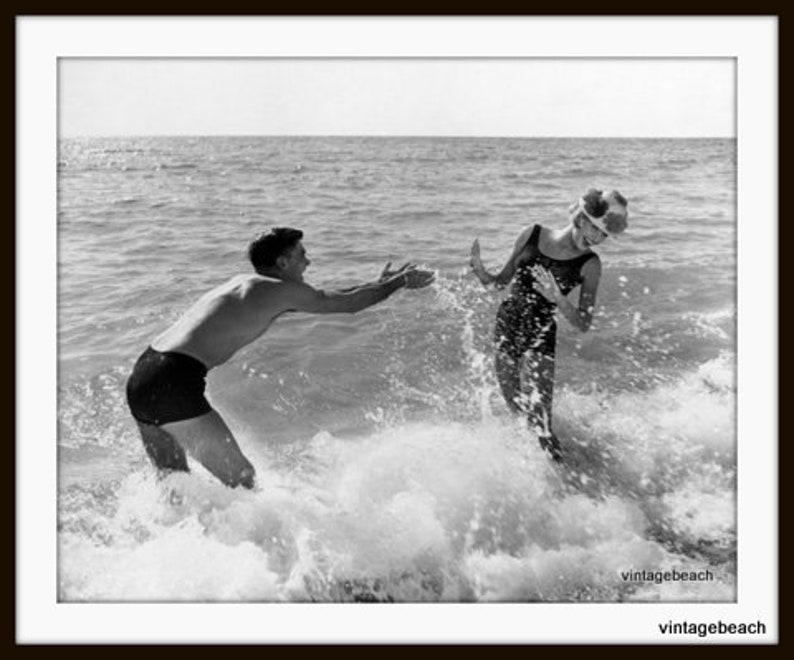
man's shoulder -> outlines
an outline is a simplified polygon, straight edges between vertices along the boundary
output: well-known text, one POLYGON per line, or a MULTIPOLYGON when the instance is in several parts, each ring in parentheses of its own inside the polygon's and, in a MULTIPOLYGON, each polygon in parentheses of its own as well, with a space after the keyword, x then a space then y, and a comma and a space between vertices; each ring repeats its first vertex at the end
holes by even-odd
POLYGON ((290 283, 279 279, 255 273, 236 275, 232 280, 251 288, 263 290, 276 289, 287 287, 290 283))
POLYGON ((313 287, 303 282, 286 281, 259 275, 254 275, 247 278, 247 283, 253 295, 257 296, 264 295, 269 297, 290 298, 316 294, 317 290, 313 287))

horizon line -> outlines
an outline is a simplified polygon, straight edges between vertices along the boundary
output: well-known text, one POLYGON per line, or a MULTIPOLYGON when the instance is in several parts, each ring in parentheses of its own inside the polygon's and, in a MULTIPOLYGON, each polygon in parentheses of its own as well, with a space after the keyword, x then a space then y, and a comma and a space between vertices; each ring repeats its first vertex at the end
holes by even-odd
POLYGON ((119 138, 137 139, 142 138, 350 138, 423 139, 528 139, 613 140, 633 140, 685 139, 689 140, 700 139, 736 139, 736 135, 648 136, 599 136, 577 135, 470 135, 398 134, 308 134, 296 133, 292 134, 216 133, 201 134, 197 133, 172 134, 168 133, 154 133, 150 134, 88 134, 58 135, 56 139, 87 139, 98 138, 102 139, 119 138))

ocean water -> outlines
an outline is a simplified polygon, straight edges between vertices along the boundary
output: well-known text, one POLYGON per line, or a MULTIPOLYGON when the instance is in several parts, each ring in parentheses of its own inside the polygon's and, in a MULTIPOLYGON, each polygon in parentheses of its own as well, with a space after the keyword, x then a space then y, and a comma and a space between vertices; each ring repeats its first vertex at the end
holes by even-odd
POLYGON ((730 602, 736 599, 736 436, 735 432, 736 148, 735 140, 438 138, 199 137, 68 139, 58 145, 58 596, 61 601, 524 602, 730 602), (283 225, 303 228, 311 265, 305 279, 318 287, 343 287, 377 278, 385 262, 414 261, 437 270, 437 283, 421 291, 403 291, 358 315, 289 315, 278 320, 267 334, 208 375, 208 395, 257 469, 257 490, 226 489, 194 462, 191 473, 156 479, 124 401, 124 382, 138 354, 205 290, 248 268, 245 244, 260 230, 283 225), (521 421, 509 414, 494 379, 491 334, 496 308, 506 292, 485 290, 467 270, 469 246, 479 236, 487 267, 501 268, 521 230, 533 222, 561 228, 570 203, 590 186, 619 189, 629 200, 630 231, 598 247, 604 268, 594 326, 582 335, 560 320, 554 412, 556 429, 570 458, 562 468, 551 463, 521 421), (706 576, 699 581, 626 580, 625 572, 670 570, 706 576))

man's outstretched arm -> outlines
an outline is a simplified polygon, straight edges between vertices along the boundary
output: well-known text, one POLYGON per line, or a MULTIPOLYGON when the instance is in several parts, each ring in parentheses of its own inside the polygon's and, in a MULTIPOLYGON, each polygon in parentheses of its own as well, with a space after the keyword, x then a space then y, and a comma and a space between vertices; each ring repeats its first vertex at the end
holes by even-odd
MULTIPOLYGON (((388 262, 382 271, 380 276, 377 282, 382 282, 407 270, 415 267, 408 263, 406 263, 397 270, 391 270, 391 262, 388 262)), ((335 290, 338 293, 347 293, 355 291, 359 289, 363 286, 367 286, 371 283, 366 283, 364 284, 360 284, 353 286, 335 290)))
POLYGON ((386 299, 400 288, 416 289, 428 286, 434 279, 434 272, 410 268, 390 277, 343 291, 322 291, 305 284, 291 285, 288 294, 290 298, 288 302, 290 309, 302 312, 323 314, 332 313, 356 313, 386 299))

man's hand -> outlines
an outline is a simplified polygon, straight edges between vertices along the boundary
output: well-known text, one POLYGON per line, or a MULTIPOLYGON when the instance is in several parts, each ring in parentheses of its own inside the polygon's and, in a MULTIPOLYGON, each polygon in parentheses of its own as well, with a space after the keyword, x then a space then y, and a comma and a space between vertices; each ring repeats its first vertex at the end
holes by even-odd
POLYGON ((381 273, 378 281, 381 282, 385 280, 400 274, 407 270, 409 268, 414 267, 409 263, 407 262, 402 266, 398 269, 394 271, 390 270, 391 264, 393 262, 388 262, 381 273))
POLYGON ((435 278, 435 274, 434 271, 418 269, 414 266, 412 266, 402 272, 402 273, 405 278, 405 288, 412 289, 424 288, 433 282, 435 278))

